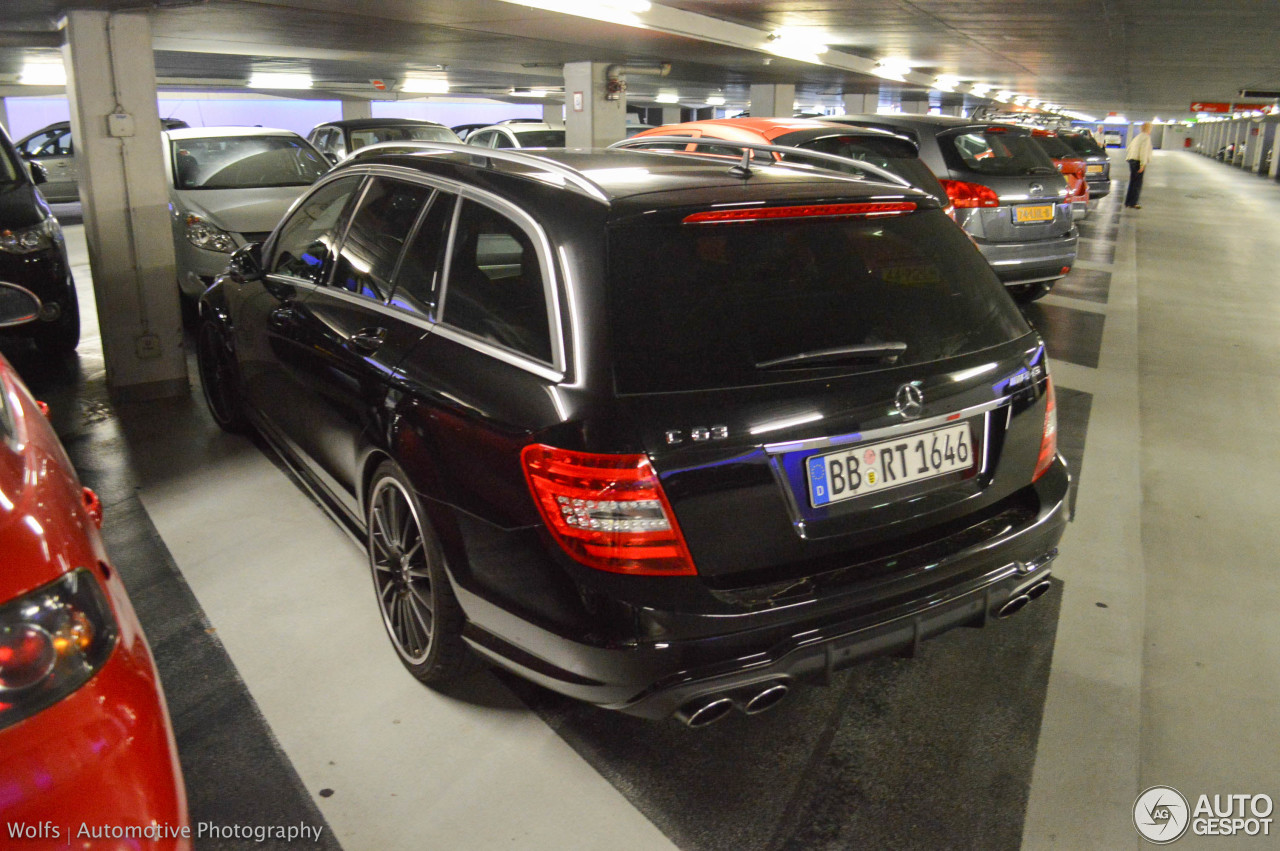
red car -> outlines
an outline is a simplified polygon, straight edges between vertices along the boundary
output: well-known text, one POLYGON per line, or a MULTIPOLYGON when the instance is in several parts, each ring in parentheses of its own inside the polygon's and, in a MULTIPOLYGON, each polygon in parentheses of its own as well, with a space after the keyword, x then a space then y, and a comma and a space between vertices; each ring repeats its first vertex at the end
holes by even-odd
MULTIPOLYGON (((94 493, 81 485, 39 402, 34 400, 7 360, 0 359, 0 591, 0 848, 191 849, 186 797, 172 729, 152 655, 118 572, 112 567, 99 534, 103 507, 94 493)), ((33 294, 11 284, 0 284, 0 327, 38 315, 39 301, 33 294)))
POLYGON ((1056 167, 1066 178, 1068 186, 1068 197, 1072 204, 1072 220, 1079 220, 1087 217, 1090 192, 1086 177, 1087 162, 1077 152, 1054 132, 1037 128, 1032 130, 1032 138, 1053 161, 1056 167))

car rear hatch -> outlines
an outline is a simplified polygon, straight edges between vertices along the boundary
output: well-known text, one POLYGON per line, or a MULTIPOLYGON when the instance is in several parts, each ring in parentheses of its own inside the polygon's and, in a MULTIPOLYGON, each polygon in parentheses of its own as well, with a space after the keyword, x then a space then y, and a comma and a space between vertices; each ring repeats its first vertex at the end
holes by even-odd
MULTIPOLYGON (((944 206, 949 204, 948 195, 930 168, 920 159, 917 145, 909 139, 867 129, 861 132, 847 130, 830 132, 808 131, 778 137, 776 143, 843 157, 877 166, 901 177, 914 186, 934 196, 944 206)), ((814 163, 827 168, 832 167, 828 162, 814 163)), ((799 159, 793 155, 784 155, 782 159, 799 159)))
POLYGON ((1082 133, 1064 133, 1059 136, 1074 151, 1076 155, 1084 159, 1086 164, 1086 179, 1091 183, 1108 183, 1110 178, 1110 163, 1105 151, 1092 137, 1082 133))
POLYGON ((727 589, 790 581, 832 570, 845 570, 852 579, 878 580, 912 567, 892 557, 1001 514, 1027 494, 1045 426, 1043 404, 1031 389, 1044 375, 1043 349, 971 241, 936 208, 877 217, 811 217, 820 207, 806 204, 794 218, 759 221, 707 221, 688 214, 610 228, 609 314, 619 421, 628 423, 655 468, 700 576, 710 587, 727 589))
POLYGON ((967 207, 957 200, 957 218, 975 238, 996 243, 1022 243, 1059 238, 1067 235, 1073 226, 1070 205, 1066 200, 1067 184, 1048 155, 1032 140, 1030 132, 1022 128, 993 125, 977 125, 943 133, 938 140, 951 180, 986 188, 994 192, 998 202, 967 207))

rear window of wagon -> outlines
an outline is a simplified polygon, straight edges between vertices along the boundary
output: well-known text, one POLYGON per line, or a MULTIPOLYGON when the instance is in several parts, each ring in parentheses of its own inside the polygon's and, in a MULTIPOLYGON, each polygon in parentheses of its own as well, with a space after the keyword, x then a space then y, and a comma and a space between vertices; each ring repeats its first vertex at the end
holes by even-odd
POLYGON ((1030 330, 993 272, 962 230, 939 209, 877 219, 802 219, 711 225, 672 224, 616 227, 609 232, 609 307, 616 391, 623 394, 677 392, 752 386, 931 362, 966 355, 1022 337, 1030 330), (798 354, 838 347, 901 342, 907 346, 894 361, 866 360, 800 368, 760 368, 759 364, 798 354))

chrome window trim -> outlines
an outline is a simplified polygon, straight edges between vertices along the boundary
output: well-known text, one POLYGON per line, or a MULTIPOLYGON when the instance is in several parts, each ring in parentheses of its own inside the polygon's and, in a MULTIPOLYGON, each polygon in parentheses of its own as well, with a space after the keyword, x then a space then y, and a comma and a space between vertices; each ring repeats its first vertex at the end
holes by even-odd
POLYGON ((1011 402, 1014 394, 1009 394, 991 401, 963 409, 958 412, 952 412, 925 419, 915 420, 866 431, 794 441, 766 444, 763 448, 766 454, 772 456, 795 452, 830 448, 835 449, 845 446, 875 441, 926 430, 979 415, 985 415, 998 408, 1011 402))
POLYGON ((375 300, 342 288, 313 286, 312 291, 316 296, 330 296, 340 301, 346 302, 421 328, 428 333, 435 330, 436 325, 422 314, 395 307, 388 303, 375 300))
POLYGON ((524 370, 555 383, 561 382, 565 376, 564 371, 520 353, 488 342, 466 332, 443 323, 434 323, 433 334, 460 344, 500 361, 524 370))

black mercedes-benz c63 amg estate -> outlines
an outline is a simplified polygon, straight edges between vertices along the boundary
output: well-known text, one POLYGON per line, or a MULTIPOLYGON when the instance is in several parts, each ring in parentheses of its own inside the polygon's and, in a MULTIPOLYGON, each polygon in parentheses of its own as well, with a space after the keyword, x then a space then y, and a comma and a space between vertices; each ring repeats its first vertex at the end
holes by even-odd
POLYGON ((412 143, 363 149, 304 194, 264 245, 242 248, 202 299, 197 352, 205 396, 221 427, 260 430, 338 518, 366 542, 377 606, 401 661, 424 683, 457 676, 478 657, 569 696, 637 715, 703 725, 733 710, 763 712, 796 685, 880 653, 906 652, 951 627, 983 625, 1043 594, 1066 518, 1067 470, 1057 451, 1054 393, 1043 346, 972 242, 931 197, 896 180, 677 153, 554 150, 531 153, 412 143))

